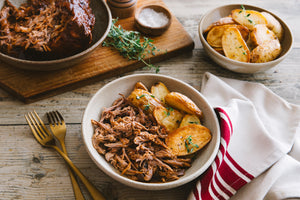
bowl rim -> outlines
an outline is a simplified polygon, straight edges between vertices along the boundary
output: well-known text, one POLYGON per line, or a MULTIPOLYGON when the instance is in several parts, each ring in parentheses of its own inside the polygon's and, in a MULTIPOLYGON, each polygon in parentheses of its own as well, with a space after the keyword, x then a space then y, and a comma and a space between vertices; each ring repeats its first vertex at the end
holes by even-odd
POLYGON ((172 19, 172 15, 169 9, 166 7, 162 5, 156 4, 147 4, 138 8, 134 15, 135 21, 141 26, 148 29, 159 30, 164 28, 170 26, 172 19), (140 23, 139 16, 140 14, 143 9, 150 8, 148 7, 153 7, 162 8, 164 11, 164 13, 167 17, 169 19, 167 24, 163 25, 164 26, 154 27, 146 25, 141 22, 140 23))
POLYGON ((101 1, 105 7, 108 14, 108 27, 100 39, 91 46, 86 49, 85 50, 75 54, 74 55, 63 58, 50 60, 37 61, 35 60, 27 60, 10 56, 1 52, 0 53, 0 57, 1 57, 6 60, 9 59, 15 61, 13 62, 17 62, 25 64, 40 65, 45 64, 49 65, 54 64, 58 64, 73 60, 74 59, 79 58, 92 51, 102 43, 108 34, 110 30, 110 28, 112 24, 112 17, 111 12, 106 2, 101 0, 101 1))
MULTIPOLYGON (((97 91, 90 100, 86 107, 86 108, 82 117, 81 130, 81 135, 83 139, 84 144, 88 153, 90 157, 97 166, 106 174, 115 180, 131 187, 139 189, 148 190, 164 190, 174 188, 190 182, 198 177, 206 171, 211 165, 215 159, 217 155, 219 149, 221 137, 219 123, 218 118, 212 107, 204 96, 197 90, 188 84, 180 80, 167 75, 149 74, 134 74, 130 75, 127 75, 116 79, 106 84, 97 91), (86 138, 84 127, 91 121, 87 117, 88 113, 87 112, 88 108, 92 106, 92 104, 100 93, 107 88, 116 83, 125 79, 138 77, 149 78, 153 77, 153 76, 170 80, 173 80, 178 83, 182 84, 195 92, 202 97, 208 106, 215 119, 217 124, 216 129, 216 144, 213 149, 213 151, 207 161, 194 173, 187 177, 181 177, 177 180, 163 183, 150 183, 135 181, 131 179, 121 175, 117 173, 112 173, 99 163, 97 161, 93 154, 92 154, 95 149, 92 145, 90 147, 87 143, 87 140, 92 138, 86 138)), ((101 155, 97 152, 100 157, 101 155)))
POLYGON ((234 6, 241 7, 241 5, 248 7, 258 8, 259 10, 267 12, 277 19, 280 23, 286 27, 288 31, 284 30, 290 35, 291 39, 290 43, 288 46, 287 51, 283 53, 285 54, 280 54, 280 57, 279 57, 274 60, 268 62, 262 63, 248 63, 235 60, 229 58, 218 53, 214 54, 217 58, 221 59, 225 59, 227 61, 244 66, 255 65, 259 67, 267 64, 270 65, 280 62, 289 54, 293 47, 294 42, 294 38, 291 29, 286 22, 277 16, 277 15, 270 11, 261 7, 249 4, 226 4, 219 6, 212 9, 206 12, 201 18, 198 27, 198 33, 202 44, 205 43, 206 47, 211 51, 215 51, 208 43, 204 37, 203 34, 203 26, 204 20, 209 14, 218 10, 224 7, 234 6))

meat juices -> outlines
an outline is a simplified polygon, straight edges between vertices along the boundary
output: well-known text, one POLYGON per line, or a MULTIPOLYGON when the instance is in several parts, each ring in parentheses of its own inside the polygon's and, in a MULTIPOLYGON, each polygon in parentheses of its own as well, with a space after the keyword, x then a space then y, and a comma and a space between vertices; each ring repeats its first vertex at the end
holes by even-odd
POLYGON ((144 182, 164 182, 176 180, 180 177, 184 175, 185 170, 191 166, 192 159, 185 157, 178 157, 174 155, 166 145, 164 140, 167 136, 167 132, 165 128, 158 125, 152 115, 148 115, 140 108, 133 106, 127 98, 122 96, 109 108, 104 109, 104 110, 99 121, 92 120, 95 130, 92 140, 93 145, 99 154, 103 155, 107 161, 123 174, 132 179, 144 182))
POLYGON ((95 18, 89 5, 89 0, 31 0, 17 8, 7 0, 5 0, 5 3, 0 13, 0 51, 11 56, 24 59, 33 60, 49 60, 61 58, 73 55, 87 48, 92 43, 92 32, 95 22, 95 18))

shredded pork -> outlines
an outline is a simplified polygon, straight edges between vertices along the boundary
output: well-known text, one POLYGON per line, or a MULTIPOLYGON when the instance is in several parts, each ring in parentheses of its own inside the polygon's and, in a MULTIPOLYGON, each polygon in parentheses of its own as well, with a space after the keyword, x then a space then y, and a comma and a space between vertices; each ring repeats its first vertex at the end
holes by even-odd
POLYGON ((132 179, 145 182, 165 182, 175 180, 184 175, 185 169, 191 166, 191 158, 178 158, 169 150, 164 141, 167 135, 165 128, 159 126, 151 115, 146 115, 143 110, 133 106, 122 94, 122 97, 114 102, 114 104, 109 108, 104 109, 104 110, 99 121, 92 120, 92 123, 95 127, 95 131, 92 140, 94 148, 111 164, 123 174, 132 179))
POLYGON ((95 22, 95 18, 89 5, 89 0, 31 0, 17 8, 12 3, 7 0, 5 0, 4 5, 0 12, 0 52, 19 58, 34 60, 48 60, 70 56, 88 47, 92 40, 92 32, 95 22))

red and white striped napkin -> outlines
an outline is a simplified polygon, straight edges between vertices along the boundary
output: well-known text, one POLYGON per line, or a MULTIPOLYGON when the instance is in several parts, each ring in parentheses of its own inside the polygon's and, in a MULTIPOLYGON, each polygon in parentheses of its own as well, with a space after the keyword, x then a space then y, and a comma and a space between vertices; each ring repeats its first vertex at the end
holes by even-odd
POLYGON ((300 198, 300 106, 294 105, 287 102, 278 96, 261 84, 217 77, 209 73, 205 73, 202 83, 202 93, 214 108, 219 117, 221 133, 221 141, 220 148, 215 160, 209 169, 200 177, 195 186, 193 191, 189 195, 188 200, 233 199, 271 199, 300 198))

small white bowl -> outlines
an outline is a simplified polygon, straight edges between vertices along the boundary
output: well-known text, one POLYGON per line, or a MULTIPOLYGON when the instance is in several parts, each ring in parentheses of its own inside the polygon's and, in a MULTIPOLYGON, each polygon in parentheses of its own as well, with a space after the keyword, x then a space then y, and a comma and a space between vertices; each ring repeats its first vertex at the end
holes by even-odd
POLYGON ((149 5, 145 5, 139 8, 135 13, 135 24, 138 30, 147 35, 158 36, 162 34, 169 29, 170 26, 172 21, 172 15, 170 11, 165 7, 161 5, 151 4, 149 5), (140 16, 141 12, 145 9, 153 9, 155 12, 162 13, 168 18, 168 22, 166 24, 159 27, 152 27, 143 23, 140 19, 140 16))
POLYGON ((102 87, 92 98, 88 104, 84 113, 82 121, 82 137, 88 153, 97 166, 108 175, 114 179, 128 186, 145 190, 162 190, 177 187, 193 180, 202 174, 212 163, 218 151, 220 140, 220 133, 218 119, 213 109, 202 94, 188 84, 174 78, 168 76, 153 74, 138 74, 123 77, 115 80, 102 87), (175 181, 163 183, 150 183, 135 181, 128 178, 115 169, 111 164, 106 161, 104 157, 95 150, 92 144, 92 137, 94 133, 94 128, 91 123, 91 119, 99 120, 104 107, 109 107, 112 105, 113 101, 120 97, 120 93, 128 96, 133 89, 134 85, 139 81, 143 82, 148 88, 155 83, 159 81, 164 83, 168 87, 170 91, 176 91, 186 95, 197 104, 204 114, 203 124, 210 129, 212 135, 212 139, 196 156, 191 166, 182 177, 175 181))
POLYGON ((233 60, 226 57, 222 55, 216 51, 209 45, 204 36, 203 33, 206 28, 214 22, 218 21, 220 18, 228 16, 233 9, 240 9, 242 4, 230 4, 231 5, 226 5, 218 7, 210 11, 203 16, 200 21, 198 31, 201 43, 202 43, 203 47, 212 60, 224 68, 235 72, 242 73, 254 73, 258 72, 265 71, 275 66, 280 63, 284 59, 285 59, 288 54, 292 49, 293 39, 292 33, 290 29, 286 23, 277 16, 271 12, 262 8, 256 7, 257 6, 247 5, 243 4, 243 6, 247 9, 255 10, 260 12, 263 11, 267 12, 274 16, 281 24, 284 30, 284 35, 283 40, 281 43, 282 51, 279 57, 272 61, 264 63, 247 63, 233 60))

